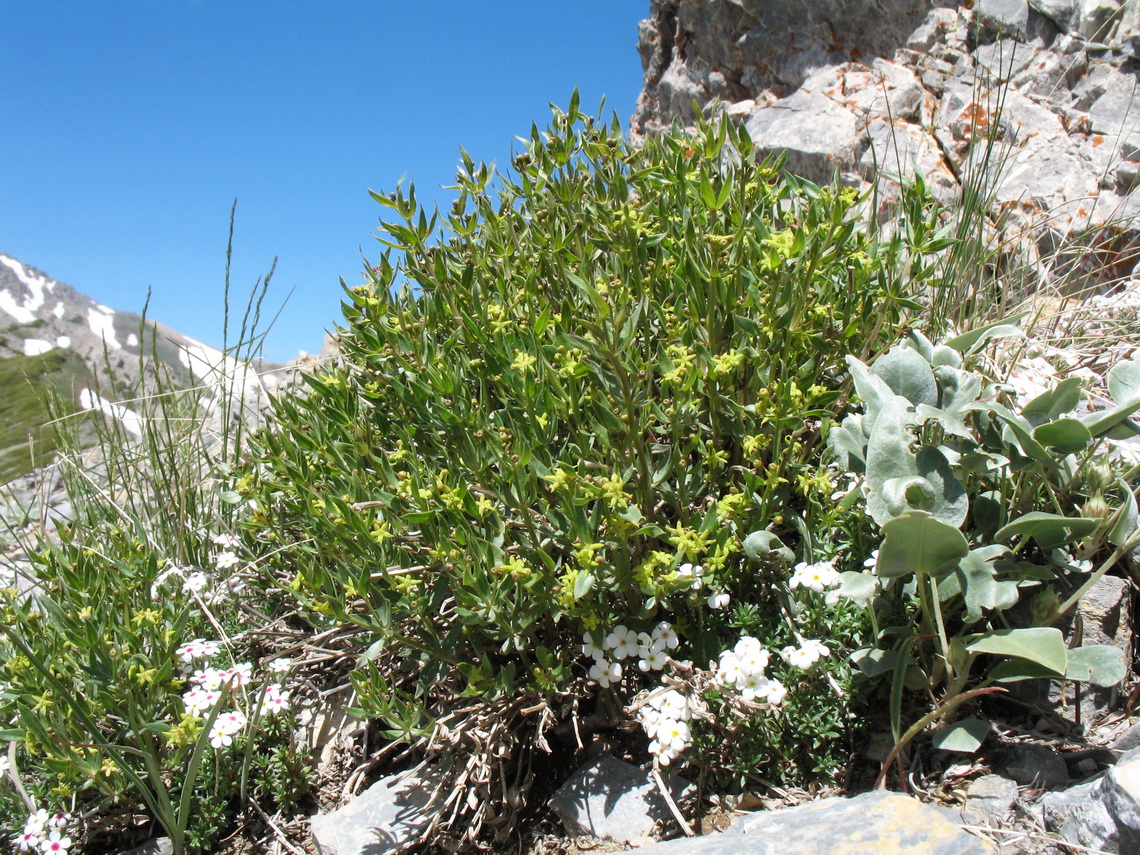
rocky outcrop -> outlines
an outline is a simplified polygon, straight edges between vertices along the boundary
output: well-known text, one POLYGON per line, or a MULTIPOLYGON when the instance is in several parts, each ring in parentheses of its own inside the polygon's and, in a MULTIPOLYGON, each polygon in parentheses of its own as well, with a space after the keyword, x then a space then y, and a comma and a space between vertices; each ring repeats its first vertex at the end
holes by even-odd
POLYGON ((722 109, 745 124, 760 153, 787 152, 787 168, 812 180, 825 183, 838 174, 845 183, 862 188, 880 180, 883 206, 894 199, 885 173, 921 174, 942 202, 956 203, 964 185, 982 181, 993 192, 990 217, 997 229, 1026 228, 1044 253, 1081 234, 1105 242, 1130 265, 1138 232, 1125 223, 1140 210, 1140 90, 1136 89, 1140 54, 1140 0, 980 0, 958 3, 911 0, 654 0, 639 33, 645 82, 631 126, 634 137, 657 133, 678 121, 692 125, 696 113, 722 109))

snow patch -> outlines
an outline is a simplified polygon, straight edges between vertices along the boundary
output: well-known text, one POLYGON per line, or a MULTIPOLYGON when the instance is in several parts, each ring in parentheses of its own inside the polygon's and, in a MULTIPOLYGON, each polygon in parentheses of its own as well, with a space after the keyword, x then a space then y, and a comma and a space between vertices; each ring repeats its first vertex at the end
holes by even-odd
POLYGON ((23 343, 25 355, 32 356, 43 354, 53 349, 53 345, 49 342, 37 339, 25 339, 23 343))
POLYGON ((139 343, 138 336, 134 333, 130 333, 127 338, 127 347, 137 347, 139 343))
POLYGON ((51 290, 54 283, 42 275, 29 272, 23 264, 5 255, 0 255, 0 262, 13 271, 18 279, 28 288, 31 295, 18 304, 15 296, 7 292, 0 294, 0 308, 9 314, 19 323, 30 323, 36 319, 36 311, 44 304, 45 290, 51 290))
POLYGON ((100 410, 106 415, 120 421, 125 430, 137 437, 142 437, 141 419, 138 414, 124 406, 107 401, 97 394, 87 389, 83 389, 79 395, 80 406, 87 410, 100 410))
POLYGON ((195 379, 218 385, 235 397, 244 398, 249 394, 263 392, 265 388, 255 369, 246 363, 199 342, 187 339, 179 353, 179 360, 191 373, 195 379))
POLYGON ((63 349, 68 349, 71 345, 71 340, 70 336, 64 335, 57 337, 56 346, 63 349))
POLYGON ((88 322, 92 332, 106 342, 109 347, 123 349, 116 338, 114 328, 114 310, 100 305, 88 309, 88 322))
POLYGON ((65 308, 63 303, 57 303, 52 310, 53 316, 58 319, 62 319, 65 312, 65 308))

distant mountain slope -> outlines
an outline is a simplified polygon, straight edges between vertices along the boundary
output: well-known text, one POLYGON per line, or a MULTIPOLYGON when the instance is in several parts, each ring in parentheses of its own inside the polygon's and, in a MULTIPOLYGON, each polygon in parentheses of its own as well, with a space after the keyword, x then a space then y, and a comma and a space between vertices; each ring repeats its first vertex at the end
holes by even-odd
POLYGON ((156 322, 103 306, 70 286, 54 280, 41 271, 0 252, 0 484, 43 464, 55 446, 50 433, 41 427, 48 421, 48 400, 56 399, 64 413, 99 409, 107 416, 119 419, 128 432, 138 432, 138 417, 130 408, 129 400, 138 393, 144 373, 152 373, 160 362, 168 381, 178 385, 215 382, 224 374, 248 405, 259 409, 265 393, 277 385, 278 375, 266 377, 258 373, 274 366, 250 366, 156 322))

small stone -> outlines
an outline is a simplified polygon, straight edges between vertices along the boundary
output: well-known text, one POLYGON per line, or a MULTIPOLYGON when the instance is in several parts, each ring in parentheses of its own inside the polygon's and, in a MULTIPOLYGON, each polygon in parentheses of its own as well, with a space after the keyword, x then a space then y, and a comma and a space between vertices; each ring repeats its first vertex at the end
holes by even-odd
MULTIPOLYGON (((608 755, 602 755, 591 764, 578 770, 551 798, 550 805, 571 834, 621 842, 646 844, 652 841, 651 832, 658 822, 672 820, 672 814, 649 772, 608 755)), ((674 801, 679 801, 693 786, 673 775, 664 779, 674 801)))
POLYGON ((994 825, 1010 812, 1018 790, 1017 783, 1011 779, 997 775, 985 775, 972 782, 966 793, 967 801, 961 811, 962 819, 969 824, 978 825, 994 825))
POLYGON ((157 837, 143 843, 123 854, 126 855, 173 855, 174 849, 172 840, 167 837, 157 837))
POLYGON ((1005 775, 1020 784, 1042 789, 1049 789, 1063 786, 1069 782, 1069 776, 1066 764, 1058 755, 1043 746, 1032 744, 1021 744, 1013 748, 1002 770, 1005 775))
POLYGON ((428 772, 424 777, 404 773, 387 777, 373 785, 348 804, 331 813, 314 816, 311 820, 311 833, 318 852, 324 855, 382 855, 399 851, 418 839, 420 832, 429 825, 432 817, 427 804, 438 783, 438 776, 428 772))

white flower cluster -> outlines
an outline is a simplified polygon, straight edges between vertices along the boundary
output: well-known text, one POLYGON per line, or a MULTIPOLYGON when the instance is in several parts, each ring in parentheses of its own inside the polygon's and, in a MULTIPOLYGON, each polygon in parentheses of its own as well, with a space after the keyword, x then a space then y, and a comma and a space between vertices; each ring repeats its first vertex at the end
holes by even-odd
MULTIPOLYGON (((248 687, 252 679, 252 666, 248 663, 233 663, 229 668, 220 669, 209 666, 195 670, 187 679, 194 685, 182 697, 187 714, 197 717, 207 716, 221 701, 225 687, 235 691, 248 687)), ((210 729, 209 740, 214 749, 232 745, 233 738, 245 728, 248 722, 247 716, 238 709, 219 713, 210 729)), ((289 694, 279 683, 267 686, 259 713, 274 715, 289 709, 289 694)), ((219 653, 220 644, 196 639, 178 649, 178 654, 184 663, 189 663, 198 658, 209 658, 219 653)), ((284 666, 274 663, 270 670, 277 672, 287 671, 291 663, 282 659, 284 666)))
POLYGON ((840 582, 840 574, 835 570, 833 560, 813 563, 801 562, 795 565, 793 574, 789 582, 789 588, 803 587, 822 594, 827 589, 837 586, 840 582))
POLYGON ((802 639, 798 648, 790 645, 783 648, 780 652, 781 659, 790 666, 803 670, 808 670, 821 659, 830 655, 830 649, 820 641, 811 639, 802 639))
POLYGON ((649 633, 638 633, 620 624, 603 637, 601 646, 597 645, 593 635, 588 632, 583 635, 582 653, 593 658, 594 662, 589 671, 589 676, 605 689, 621 680, 623 668, 618 660, 637 657, 639 669, 645 672, 662 670, 669 661, 669 651, 678 648, 679 638, 668 622, 661 622, 649 633))
POLYGON ((692 717, 690 702, 683 694, 673 689, 662 692, 657 692, 650 696, 646 705, 640 709, 639 718, 646 733, 651 739, 649 749, 662 765, 669 765, 691 742, 692 734, 688 723, 692 717))
POLYGON ((774 705, 781 703, 788 692, 778 680, 769 678, 764 674, 770 660, 770 654, 755 637, 743 636, 731 650, 726 650, 720 654, 716 677, 718 682, 727 687, 734 688, 746 700, 763 700, 774 705))
POLYGON ((16 839, 17 848, 23 852, 56 853, 67 853, 72 844, 71 840, 66 834, 66 830, 71 821, 71 815, 62 811, 50 815, 46 809, 39 809, 27 818, 23 831, 16 839))

